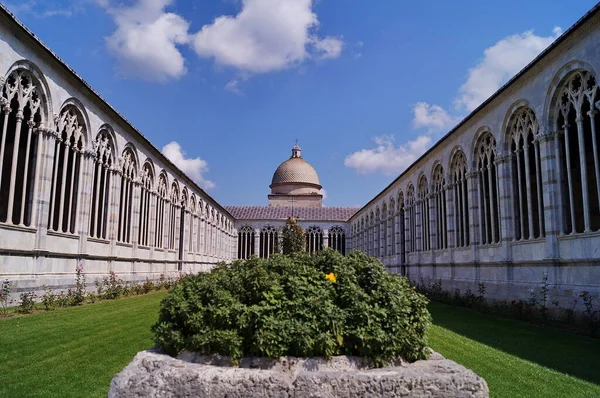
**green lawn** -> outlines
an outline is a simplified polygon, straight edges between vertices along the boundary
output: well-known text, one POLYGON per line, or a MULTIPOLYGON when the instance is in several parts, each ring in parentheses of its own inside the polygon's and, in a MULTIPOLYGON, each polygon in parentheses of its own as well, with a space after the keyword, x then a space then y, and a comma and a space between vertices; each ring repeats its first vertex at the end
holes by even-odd
MULTIPOLYGON (((152 346, 150 327, 156 320, 158 305, 165 292, 37 314, 0 320, 0 397, 105 397, 112 376, 123 368, 137 352, 152 346)), ((430 333, 430 346, 444 355, 472 369, 487 380, 493 397, 600 397, 600 341, 541 328, 515 321, 496 318, 465 309, 434 303, 429 306, 435 321, 430 333)))
POLYGON ((471 310, 432 302, 429 307, 434 323, 429 335, 431 347, 445 356, 473 370, 487 381, 492 397, 600 397, 600 340, 565 333, 513 320, 494 317, 471 310))
POLYGON ((166 293, 162 292, 112 301, 106 301, 94 304, 19 317, 0 319, 0 397, 106 397, 110 380, 132 359, 136 352, 153 346, 150 327, 156 321, 159 302, 166 293))

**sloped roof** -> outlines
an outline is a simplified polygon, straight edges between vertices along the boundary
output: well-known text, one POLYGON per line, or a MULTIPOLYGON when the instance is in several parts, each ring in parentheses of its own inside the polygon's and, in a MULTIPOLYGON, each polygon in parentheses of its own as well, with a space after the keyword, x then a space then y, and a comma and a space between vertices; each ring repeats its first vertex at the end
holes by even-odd
POLYGON ((262 206, 225 206, 228 212, 237 220, 285 220, 291 216, 299 220, 322 221, 341 221, 345 222, 351 218, 359 209, 358 207, 292 207, 282 206, 278 207, 262 206))

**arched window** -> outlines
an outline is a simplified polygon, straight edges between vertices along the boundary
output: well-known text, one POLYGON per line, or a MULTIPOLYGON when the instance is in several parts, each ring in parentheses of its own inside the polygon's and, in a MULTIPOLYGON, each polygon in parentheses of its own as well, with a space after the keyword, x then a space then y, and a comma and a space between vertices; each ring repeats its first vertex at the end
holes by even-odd
POLYGON ((467 165, 466 158, 463 152, 459 151, 454 154, 451 164, 451 171, 452 185, 454 196, 454 212, 455 234, 455 247, 466 247, 470 245, 469 228, 469 198, 466 173, 467 173, 467 165))
POLYGON ((151 245, 150 234, 150 214, 152 198, 152 190, 154 183, 153 169, 150 163, 146 162, 141 171, 141 185, 140 208, 139 222, 138 241, 140 245, 147 246, 151 245))
POLYGON ((127 148, 124 152, 122 157, 121 174, 120 194, 119 205, 119 217, 117 239, 119 242, 131 243, 131 225, 132 215, 134 182, 137 177, 137 165, 135 160, 135 156, 130 148, 127 148))
POLYGON ((0 90, 0 204, 0 222, 24 226, 31 226, 36 166, 39 128, 42 123, 40 90, 33 77, 28 71, 20 69, 11 73, 5 81, 0 90))
POLYGON ((541 184, 541 172, 538 143, 535 139, 538 133, 538 124, 532 110, 523 106, 514 116, 509 128, 508 141, 510 151, 512 179, 513 183, 513 194, 514 234, 516 240, 539 238, 544 235, 543 216, 543 206, 541 184))
POLYGON ((269 258, 273 254, 279 252, 278 247, 278 232, 276 228, 272 226, 264 226, 261 231, 260 236, 260 252, 259 254, 261 258, 269 258))
POLYGON ((98 134, 94 143, 94 150, 95 154, 94 163, 91 210, 90 219, 90 236, 94 238, 107 239, 108 212, 110 203, 110 196, 111 178, 113 163, 113 154, 114 146, 108 130, 101 130, 98 134))
POLYGON ((416 213, 415 192, 414 185, 411 184, 408 188, 407 192, 406 205, 406 209, 407 219, 408 225, 406 225, 406 252, 415 252, 417 248, 416 247, 416 213))
POLYGON ((159 177, 157 188, 157 200, 155 222, 155 246, 160 248, 164 247, 163 243, 164 235, 164 230, 165 216, 166 206, 168 195, 167 182, 165 174, 161 173, 159 177))
POLYGON ((366 248, 364 236, 365 235, 364 232, 365 225, 364 224, 364 217, 361 217, 359 224, 359 239, 360 249, 364 252, 366 252, 366 248))
MULTIPOLYGON (((401 191, 398 196, 398 225, 398 242, 400 246, 399 250, 400 256, 400 260, 403 265, 406 263, 406 247, 405 236, 406 232, 405 225, 405 208, 404 195, 401 191)), ((405 275, 404 270, 402 275, 405 275)))
POLYGON ((396 235, 396 231, 397 225, 396 227, 397 219, 396 203, 393 197, 390 200, 390 208, 389 212, 390 216, 389 218, 390 222, 390 246, 389 244, 390 251, 390 255, 396 255, 396 241, 397 243, 396 235))
POLYGON ((186 186, 182 188, 179 204, 177 211, 178 219, 177 228, 175 232, 177 239, 175 240, 180 242, 175 248, 185 252, 185 245, 186 237, 190 237, 186 232, 189 227, 188 215, 189 213, 189 194, 186 186))
POLYGON ((169 227, 168 246, 168 249, 175 250, 177 247, 176 243, 178 237, 179 225, 179 187, 176 181, 174 181, 171 186, 170 198, 169 207, 169 219, 168 223, 169 227))
POLYGON ((386 257, 388 254, 387 248, 388 244, 388 216, 389 218, 387 206, 385 202, 382 207, 381 220, 381 228, 380 251, 380 257, 386 257))
POLYGON ((443 167, 439 164, 435 169, 433 174, 432 185, 433 191, 432 198, 436 221, 436 249, 444 249, 448 248, 447 239, 446 217, 447 215, 446 202, 446 186, 443 167))
POLYGON ((211 244, 210 233, 211 235, 212 227, 211 222, 212 222, 210 210, 208 203, 205 208, 205 213, 204 234, 204 253, 207 255, 211 255, 211 244))
POLYGON ((317 226, 310 226, 306 231, 306 249, 308 253, 314 253, 322 250, 323 244, 323 233, 321 228, 317 226))
POLYGON ((374 256, 379 258, 380 256, 381 250, 381 216, 379 207, 376 208, 375 217, 375 222, 373 230, 374 252, 374 256))
POLYGON ((65 105, 56 121, 56 133, 58 138, 55 143, 51 198, 48 229, 66 233, 75 233, 79 193, 79 177, 81 173, 81 163, 84 147, 85 126, 81 112, 74 105, 65 105))
POLYGON ((215 216, 215 212, 213 208, 211 208, 210 220, 209 231, 209 251, 210 255, 214 256, 215 254, 215 235, 216 223, 217 221, 215 216))
POLYGON ((343 228, 339 226, 333 226, 328 233, 328 243, 329 247, 339 252, 343 255, 345 255, 345 232, 343 228))
POLYGON ((196 246, 196 253, 202 253, 202 248, 204 228, 203 226, 204 222, 203 215, 204 203, 202 199, 198 199, 197 213, 198 221, 197 225, 196 246))
POLYGON ((561 174, 561 182, 564 233, 569 234, 600 230, 600 163, 599 132, 600 128, 598 114, 596 107, 600 96, 597 83, 593 75, 585 71, 577 71, 570 75, 559 91, 556 113, 557 117, 557 128, 560 132, 559 140, 561 167, 559 167, 561 174))
POLYGON ((368 234, 369 245, 368 250, 368 255, 370 256, 374 256, 375 252, 374 247, 374 231, 375 217, 373 211, 371 211, 369 219, 368 234))
POLYGON ((480 231, 480 240, 481 244, 491 244, 500 242, 499 207, 497 181, 497 174, 495 160, 496 145, 494 137, 487 131, 478 140, 475 153, 476 168, 478 175, 479 197, 480 231))
POLYGON ((195 253, 194 247, 195 243, 194 234, 196 230, 197 221, 196 206, 196 199, 193 194, 190 199, 190 203, 188 211, 189 217, 189 227, 188 225, 189 232, 189 236, 188 249, 190 253, 195 253))
POLYGON ((419 199, 420 221, 420 231, 421 239, 420 250, 426 251, 431 249, 430 215, 429 205, 430 203, 429 192, 429 188, 427 180, 425 176, 422 176, 419 182, 419 199))
POLYGON ((250 226, 245 225, 238 232, 238 259, 247 259, 254 255, 255 236, 254 229, 250 226))

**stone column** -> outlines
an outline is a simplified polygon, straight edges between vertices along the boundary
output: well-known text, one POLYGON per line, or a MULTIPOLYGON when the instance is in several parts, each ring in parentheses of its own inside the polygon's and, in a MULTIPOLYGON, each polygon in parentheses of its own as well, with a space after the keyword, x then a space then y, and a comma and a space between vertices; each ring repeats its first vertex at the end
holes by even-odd
POLYGON ((53 128, 39 128, 38 148, 33 195, 33 205, 31 225, 37 228, 35 249, 44 249, 46 245, 46 235, 48 227, 48 220, 50 209, 50 202, 52 177, 55 152, 55 136, 53 128))
POLYGON ((471 171, 466 173, 468 193, 469 197, 469 226, 470 240, 472 251, 472 261, 478 261, 478 246, 480 243, 480 222, 481 224, 479 208, 480 202, 478 180, 479 174, 475 171, 471 171))
POLYGON ((543 198, 544 212, 544 221, 546 241, 546 251, 545 256, 549 259, 555 259, 560 257, 557 237, 562 234, 563 229, 562 222, 563 224, 562 216, 563 212, 560 183, 563 181, 564 173, 561 167, 559 155, 560 151, 559 144, 559 136, 555 132, 547 131, 540 131, 538 137, 540 154, 543 198))
POLYGON ((512 257, 510 242, 512 241, 511 228, 512 202, 512 198, 510 190, 511 182, 511 175, 510 168, 511 164, 510 157, 506 154, 500 154, 495 160, 497 176, 497 185, 499 204, 499 210, 500 233, 502 248, 502 257, 497 260, 509 261, 512 257))
POLYGON ((260 256, 260 232, 261 232, 259 228, 255 228, 254 232, 255 236, 254 241, 254 253, 256 256, 260 256))

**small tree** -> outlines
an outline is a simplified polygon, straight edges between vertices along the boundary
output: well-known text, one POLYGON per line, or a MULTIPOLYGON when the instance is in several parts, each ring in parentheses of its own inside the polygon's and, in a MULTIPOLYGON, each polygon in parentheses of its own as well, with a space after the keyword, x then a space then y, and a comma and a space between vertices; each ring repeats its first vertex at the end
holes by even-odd
POLYGON ((282 233, 282 244, 283 254, 287 255, 298 252, 303 252, 305 249, 305 243, 304 230, 298 225, 293 217, 288 217, 286 224, 283 228, 282 233))

